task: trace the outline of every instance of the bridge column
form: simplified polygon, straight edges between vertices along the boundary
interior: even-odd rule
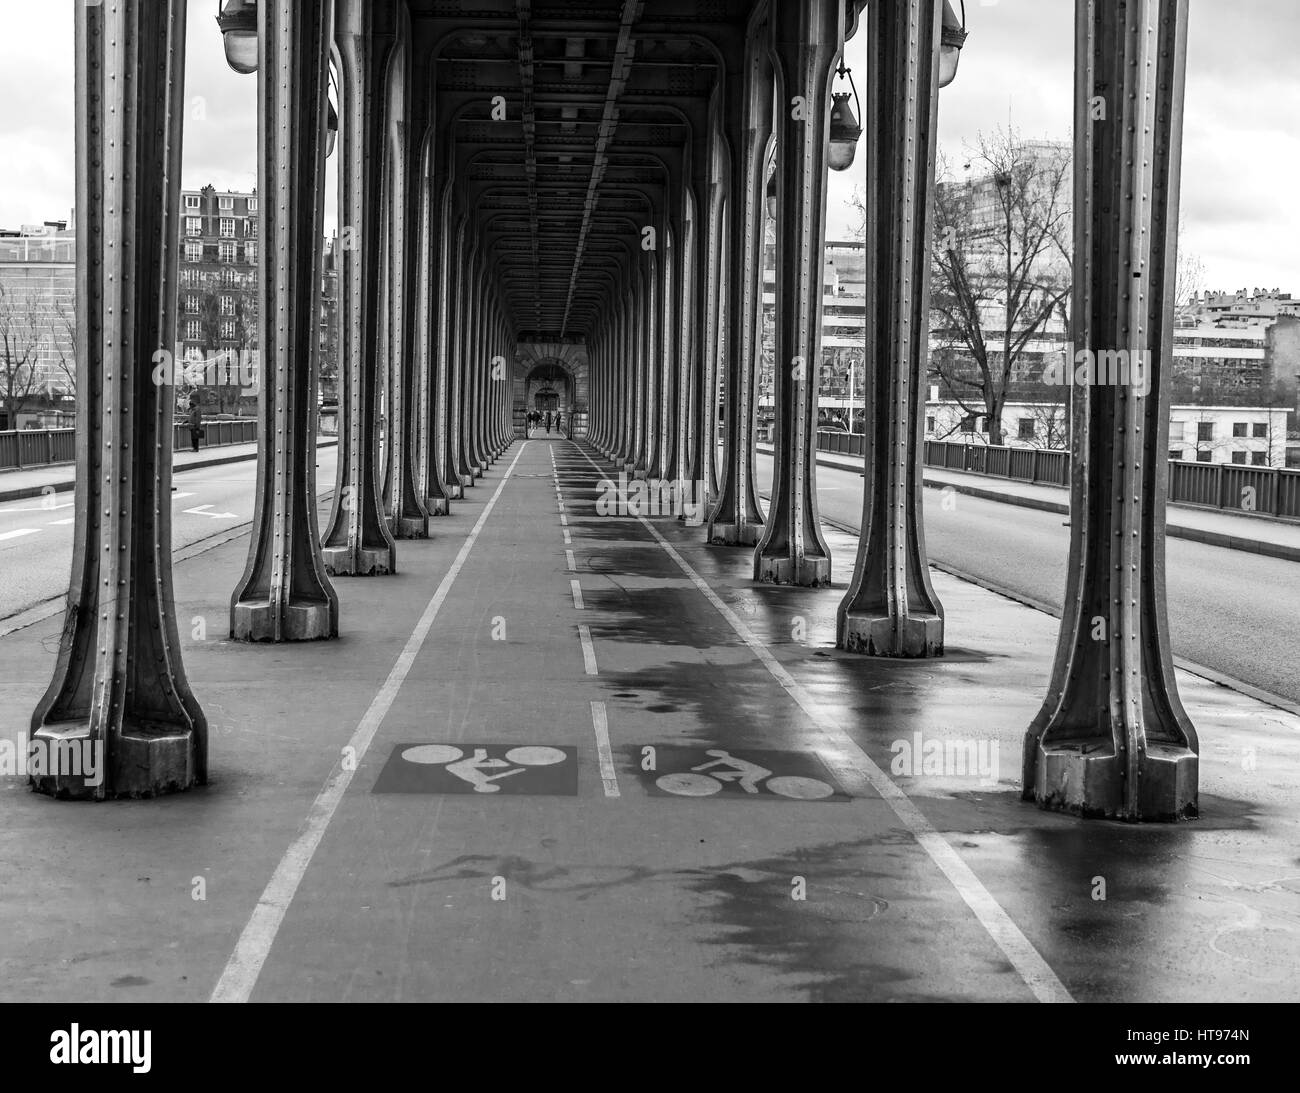
[[[245,570],[231,597],[230,634],[234,640],[278,642],[334,638],[338,629],[338,600],[325,572],[318,536],[313,418],[316,407],[314,375],[319,342],[318,292],[321,280],[324,203],[324,127],[332,3],[328,0],[273,0],[259,5],[258,141],[259,220],[257,337],[264,373],[259,396],[260,433],[254,518]]]
[[[849,590],[838,611],[838,647],[873,656],[923,657],[943,654],[943,610],[930,582],[923,535],[921,458],[929,320],[929,198],[934,172],[937,113],[937,58],[942,0],[903,0],[868,6],[868,80],[863,123],[868,167],[866,261],[865,479],[860,542]]]
[[[770,133],[774,74],[766,40],[752,26],[745,42],[743,72],[727,72],[723,125],[728,146],[728,243],[723,253],[727,262],[722,322],[725,332],[726,405],[725,438],[718,499],[709,516],[707,540],[728,545],[755,545],[761,536],[764,522],[754,483],[753,431],[758,317],[761,311],[765,150]]]
[[[32,715],[30,744],[43,746],[47,762],[28,776],[40,793],[77,798],[141,797],[180,790],[207,781],[207,726],[185,676],[174,611],[171,575],[171,468],[173,376],[154,382],[154,354],[176,346],[176,292],[186,7],[182,0],[119,0],[111,6],[77,4],[75,11],[77,268],[82,280],[76,299],[78,380],[76,500],[73,561],[65,619],[53,679]]]
[[[452,398],[449,404],[451,427],[450,432],[453,445],[451,459],[460,483],[465,488],[473,488],[476,475],[470,465],[466,445],[468,392],[468,363],[471,339],[472,273],[477,257],[477,240],[471,237],[467,218],[460,233],[465,245],[457,248],[457,254],[462,256],[463,265],[456,269],[454,281],[456,297],[456,309],[452,324],[454,355],[451,362]]]
[[[340,61],[340,219],[352,230],[351,245],[343,246],[340,282],[342,397],[335,498],[322,552],[327,571],[334,575],[381,575],[396,572],[396,546],[382,510],[377,424],[378,408],[381,243],[384,163],[387,144],[385,117],[387,64],[395,42],[396,8],[388,2],[372,4],[362,0],[335,0],[335,42]]]
[[[1071,472],[1071,541],[1064,613],[1046,701],[1026,735],[1023,758],[1024,796],[1045,808],[1130,821],[1166,821],[1195,817],[1198,810],[1198,739],[1180,701],[1170,653],[1164,579],[1166,464],[1186,42],[1187,0],[1100,0],[1079,7],[1076,21],[1074,319],[1076,363],[1119,360],[1123,371],[1093,372],[1075,402]]]
[[[717,448],[718,417],[718,380],[720,368],[719,335],[722,289],[720,276],[724,254],[722,184],[714,181],[709,187],[709,214],[703,254],[704,324],[704,341],[703,354],[704,376],[701,390],[702,412],[702,463],[701,478],[705,484],[709,506],[713,506],[719,498],[719,464]]]
[[[438,344],[439,331],[435,326],[439,312],[434,297],[435,274],[440,275],[435,248],[434,218],[436,206],[432,163],[434,152],[434,129],[427,124],[420,146],[419,205],[419,227],[415,318],[418,338],[415,366],[416,387],[417,447],[415,455],[416,493],[429,517],[447,515],[450,510],[450,499],[442,480],[439,417],[444,397],[441,390]]]
[[[754,579],[816,587],[831,580],[831,557],[820,531],[815,478],[817,389],[820,370],[830,72],[844,34],[844,6],[841,0],[771,0],[771,26],[778,106],[776,156],[777,187],[776,238],[775,377],[776,434],[773,487],[765,533],[755,552]]]
[[[399,8],[399,37],[390,70],[389,100],[398,116],[388,135],[393,149],[388,185],[390,215],[391,283],[389,295],[391,403],[387,417],[391,450],[386,501],[392,535],[399,539],[420,539],[428,537],[429,514],[423,503],[423,489],[417,480],[420,462],[421,388],[418,373],[424,363],[420,355],[420,212],[422,201],[420,157],[427,120],[427,96],[416,92],[412,69],[411,27],[404,8]]]
[[[648,396],[648,314],[650,310],[651,280],[644,268],[638,267],[636,281],[632,296],[633,320],[630,338],[632,357],[632,416],[630,424],[628,463],[625,469],[630,476],[645,478],[646,428],[646,415],[645,408]],[[647,257],[646,267],[651,261]]]

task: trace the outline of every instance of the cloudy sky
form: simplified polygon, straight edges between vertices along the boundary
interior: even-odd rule
[[[1208,288],[1275,287],[1300,295],[1300,201],[1296,200],[1300,155],[1300,71],[1293,58],[1300,32],[1300,4],[1295,0],[1191,0],[1182,198],[1185,249],[1202,258]],[[940,105],[940,144],[956,160],[979,132],[1010,124],[1028,138],[1069,138],[1073,74],[1073,0],[966,0],[968,39],[956,81],[943,92]],[[72,0],[0,0],[0,199],[0,227],[66,217],[73,203]],[[210,182],[219,189],[250,189],[255,182],[255,77],[238,77],[226,68],[210,0],[190,4],[184,182],[188,188]],[[861,155],[852,171],[833,177],[827,227],[831,236],[842,235],[849,218],[843,201],[864,166]],[[851,41],[848,59],[857,77],[864,76],[864,45]]]

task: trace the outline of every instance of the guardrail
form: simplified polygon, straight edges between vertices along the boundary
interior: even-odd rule
[[[1300,520],[1300,470],[1271,468],[1237,464],[1214,464],[1190,461],[1167,461],[1168,502],[1236,512],[1246,512],[1292,520]],[[1069,457],[1066,451],[1013,448],[927,440],[923,459],[926,466],[978,473],[1033,483],[1065,487],[1069,485]],[[824,434],[818,433],[820,449]]]
[[[0,431],[0,470],[72,462],[76,460],[75,429]],[[200,448],[252,442],[258,440],[258,420],[253,418],[230,420],[207,420],[203,422],[204,436],[199,439]],[[176,422],[174,426],[173,451],[189,450],[192,444],[188,423]]]

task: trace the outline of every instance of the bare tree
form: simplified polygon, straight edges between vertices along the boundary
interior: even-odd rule
[[[855,183],[851,194],[844,202],[850,211],[849,235],[853,239],[865,242],[866,234],[866,200],[865,189],[860,185]]]
[[[75,400],[77,393],[77,362],[76,357],[77,321],[75,305],[69,306],[67,301],[60,299],[54,305],[51,342],[55,353],[55,362],[62,392]]]
[[[16,417],[41,387],[37,364],[44,333],[37,316],[37,309],[29,294],[24,298],[0,283],[0,408],[5,411],[12,427],[16,427]]]
[[[941,159],[935,195],[932,288],[931,369],[966,412],[986,416],[990,444],[1003,443],[1002,414],[1011,382],[1032,359],[1031,343],[1043,336],[1053,314],[1068,308],[1070,288],[1070,207],[1071,167],[1069,151],[1026,144],[1013,128],[979,135],[970,154],[978,186],[955,180],[945,159]]]
[[[222,283],[210,276],[198,288],[198,310],[191,317],[198,321],[200,349],[206,362],[217,362],[211,373],[217,381],[208,385],[214,393],[218,414],[227,412],[227,399],[237,408],[240,388],[240,372],[230,358],[231,353],[238,357],[256,347],[256,294],[249,284],[237,279]],[[221,328],[229,323],[226,332]]]

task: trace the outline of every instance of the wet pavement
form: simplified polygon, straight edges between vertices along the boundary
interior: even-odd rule
[[[1133,826],[1046,814],[1019,799],[1019,741],[1046,688],[1055,619],[940,572],[932,576],[947,613],[947,656],[933,661],[875,661],[834,650],[834,615],[852,566],[855,540],[829,528],[834,586],[815,590],[752,584],[750,550],[704,545],[702,531],[672,517],[599,516],[606,464],[589,446],[555,439],[516,443],[423,542],[399,542],[395,577],[339,579],[342,636],[335,642],[259,648],[225,641],[225,607],[248,545],[243,537],[178,563],[176,586],[188,674],[211,725],[211,786],[157,801],[78,804],[35,797],[17,777],[0,778],[0,869],[15,878],[0,906],[0,998],[42,1000],[1153,1000],[1294,1000],[1300,877],[1296,795],[1300,718],[1182,672],[1178,682],[1201,741],[1201,820],[1178,826]],[[57,619],[0,638],[0,739],[16,739],[52,671]]]

